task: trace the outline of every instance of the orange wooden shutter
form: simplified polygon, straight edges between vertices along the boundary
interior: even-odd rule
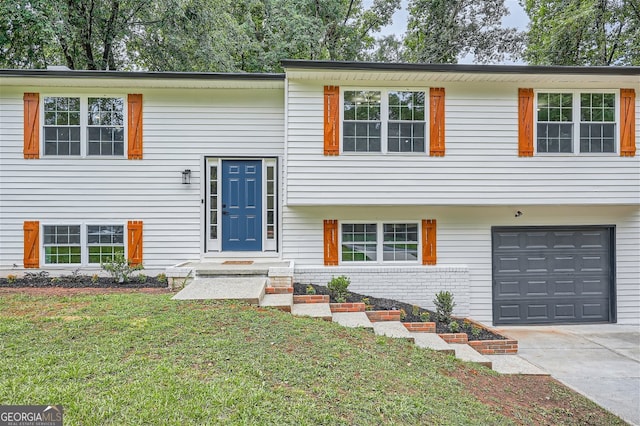
[[[130,264],[135,266],[136,265],[142,264],[143,258],[143,221],[128,221],[128,259]]]
[[[334,265],[338,265],[338,220],[324,220],[324,264],[328,266]]]
[[[128,159],[143,159],[143,144],[142,121],[142,94],[128,94]]]
[[[430,156],[445,156],[445,88],[430,88]]]
[[[524,157],[528,157],[533,156],[533,137],[534,115],[534,94],[533,89],[520,88],[518,91],[519,100],[518,113],[518,126],[519,156]]]
[[[24,103],[24,139],[23,154],[25,159],[35,159],[39,158],[39,128],[40,124],[39,113],[39,93],[24,93],[23,99]]]
[[[339,86],[324,86],[324,155],[339,155],[339,138],[340,132],[339,95]]]
[[[24,255],[23,262],[24,268],[39,268],[39,232],[40,228],[39,221],[25,221],[23,225],[24,235]]]
[[[435,265],[437,260],[436,251],[436,219],[431,219],[429,220],[422,220],[422,265]]]
[[[620,89],[620,115],[621,119],[620,130],[620,156],[634,157],[636,152],[635,133],[635,89]]]

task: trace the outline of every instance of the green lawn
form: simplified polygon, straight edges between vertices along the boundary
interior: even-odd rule
[[[509,422],[478,401],[457,381],[441,373],[463,365],[451,357],[419,349],[408,343],[375,336],[367,331],[347,329],[324,321],[299,318],[278,311],[262,310],[232,303],[171,301],[168,294],[156,295],[132,293],[91,296],[39,297],[11,294],[0,297],[0,404],[63,404],[66,424],[100,425],[109,424],[360,424],[501,424]]]

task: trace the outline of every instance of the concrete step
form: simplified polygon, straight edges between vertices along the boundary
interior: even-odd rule
[[[400,321],[382,321],[380,322],[374,322],[373,325],[374,333],[378,335],[383,335],[388,337],[397,338],[402,338],[414,343],[414,337],[404,326]]]
[[[251,304],[258,305],[265,294],[265,289],[267,281],[267,277],[218,277],[214,278],[197,278],[175,295],[173,297],[174,300],[203,300],[207,299],[220,300],[237,300],[244,301]]]
[[[337,312],[332,314],[333,316],[333,321],[345,327],[349,327],[354,328],[360,327],[368,329],[373,330],[373,325],[369,319],[365,312]]]
[[[414,337],[415,343],[418,347],[426,348],[441,352],[452,355],[455,355],[455,351],[452,347],[436,334],[434,333],[412,332],[412,336]]]
[[[449,345],[455,350],[455,354],[456,358],[464,361],[476,363],[492,369],[492,361],[472,348],[467,344],[458,344],[450,343]]]
[[[287,312],[291,312],[293,304],[293,294],[265,294],[261,301],[259,305],[262,307],[269,307],[278,309]]]
[[[536,375],[549,375],[549,373],[530,363],[517,355],[509,355],[502,354],[498,355],[483,355],[492,362],[492,368],[493,370],[502,374],[513,374]]]
[[[327,321],[332,321],[332,314],[330,308],[329,303],[304,303],[302,304],[293,304],[291,311],[292,314],[298,316],[307,316],[316,318],[320,318]]]

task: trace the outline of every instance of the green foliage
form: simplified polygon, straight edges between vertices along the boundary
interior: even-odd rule
[[[430,314],[428,311],[424,311],[419,314],[419,316],[421,321],[424,322],[429,322],[430,320]]]
[[[112,261],[103,263],[101,264],[101,268],[108,273],[116,283],[125,283],[129,281],[133,273],[136,271],[144,269],[142,265],[138,265],[132,266],[122,253],[116,253],[113,257]]]
[[[148,277],[144,274],[138,274],[135,278],[137,282],[141,283],[145,283],[147,281]]]
[[[635,0],[520,0],[530,20],[525,58],[529,63],[539,65],[585,65],[598,66],[621,65],[640,65],[640,4]]]
[[[55,285],[60,283],[61,281],[60,277],[52,277],[50,283],[51,281],[51,284]]]
[[[156,280],[160,283],[166,284],[168,281],[167,277],[165,273],[160,273],[156,276]]]
[[[471,328],[471,332],[472,336],[477,337],[475,338],[479,337],[482,331],[481,327],[473,326]]]
[[[96,273],[94,274],[93,274],[91,278],[91,282],[94,284],[98,283],[99,279],[99,275]]]
[[[17,275],[13,274],[9,274],[8,276],[7,274],[7,280],[9,284],[11,284],[15,283],[17,279]]]
[[[328,282],[327,286],[335,300],[339,303],[344,303],[348,294],[347,288],[350,284],[350,279],[343,275],[338,277],[334,277]]]
[[[367,311],[371,311],[373,308],[372,303],[371,305],[370,298],[368,297],[363,297],[361,300],[362,303],[364,303],[366,312]]]
[[[402,56],[407,62],[455,63],[467,54],[473,54],[475,62],[484,63],[494,63],[509,58],[517,59],[522,47],[522,35],[514,28],[502,28],[501,21],[508,13],[504,0],[489,0],[485,1],[467,0],[410,0],[409,5],[409,17]]]
[[[400,309],[400,320],[403,321],[406,319],[407,314],[405,310],[404,309]]]
[[[436,308],[436,320],[442,323],[449,324],[451,321],[451,315],[455,304],[453,295],[448,291],[441,291],[436,294],[435,300],[434,298],[433,302]]]
[[[305,290],[307,295],[314,295],[316,294],[316,290],[315,289],[312,285],[308,285]]]
[[[460,326],[458,322],[456,321],[451,321],[448,326],[449,330],[453,333],[455,333],[459,332],[460,328]]]

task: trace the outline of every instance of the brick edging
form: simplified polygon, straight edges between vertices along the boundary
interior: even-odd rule
[[[330,295],[293,295],[293,303],[296,304],[319,303],[329,303],[330,299]]]
[[[292,294],[295,288],[291,287],[275,287],[267,286],[269,287],[265,287],[265,294]]]
[[[381,311],[366,311],[367,316],[371,322],[390,321],[400,321],[401,314],[400,310],[385,310]]]
[[[481,341],[469,341],[468,344],[470,346],[478,352],[484,355],[511,354],[516,354],[518,351],[518,344],[517,340],[483,340]]]
[[[403,322],[403,324],[409,332],[415,332],[436,333],[436,326],[435,322]]]
[[[332,313],[358,312],[365,312],[365,304],[360,302],[355,303],[330,303],[330,308]]]
[[[437,335],[444,340],[447,343],[465,344],[468,343],[468,335],[465,333],[442,333]]]

